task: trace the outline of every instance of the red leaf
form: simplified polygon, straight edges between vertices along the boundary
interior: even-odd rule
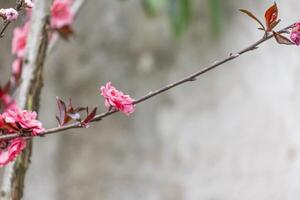
[[[278,20],[271,23],[270,26],[270,30],[272,30],[278,25],[281,20],[279,18]]]
[[[87,125],[95,116],[97,112],[97,108],[96,106],[88,116],[87,114],[87,117],[83,120],[82,124],[85,126],[87,126]]]
[[[273,31],[271,30],[280,22],[276,22],[278,17],[278,9],[275,1],[274,3],[270,8],[269,7],[265,13],[265,20],[267,28],[267,31]],[[274,25],[275,22],[275,26]]]
[[[69,96],[69,103],[68,101],[67,111],[69,112],[73,112],[74,108],[73,110],[72,100]]]
[[[265,28],[263,24],[254,14],[247,10],[243,9],[239,9],[240,12],[244,13],[249,16],[249,17],[253,19],[257,22],[258,22],[261,27],[260,28],[260,29],[265,30]]]
[[[59,116],[57,116],[58,122],[59,120],[59,125],[62,126],[65,124],[66,112],[66,106],[64,102],[64,100],[63,102],[60,98],[59,100],[59,97],[56,97],[59,111]]]
[[[274,36],[276,40],[279,44],[292,45],[293,45],[295,44],[286,37],[274,31],[273,32]]]
[[[73,29],[69,26],[65,26],[59,29],[56,29],[60,35],[63,39],[68,40],[70,37],[71,36],[75,35],[74,34],[74,33]]]

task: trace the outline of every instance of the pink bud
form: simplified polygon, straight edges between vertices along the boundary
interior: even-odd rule
[[[15,21],[18,17],[18,13],[15,9],[11,8],[7,8],[9,9],[0,9],[0,17],[2,17],[4,19],[8,21]]]

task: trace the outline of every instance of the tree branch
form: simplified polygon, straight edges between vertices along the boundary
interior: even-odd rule
[[[48,42],[48,32],[49,16],[51,1],[36,1],[33,10],[29,36],[27,40],[26,53],[24,60],[24,70],[22,74],[22,83],[20,86],[20,90],[18,103],[21,108],[29,110],[38,110],[39,106],[39,99],[41,90],[43,83],[42,73]],[[26,173],[29,166],[32,146],[32,141],[29,139],[27,146],[16,160],[5,168],[1,193],[1,199],[8,200],[12,199],[17,200],[21,199],[23,195],[24,182]]]
[[[214,63],[194,73],[189,75],[186,77],[168,85],[161,88],[155,91],[152,91],[140,98],[135,101],[134,104],[138,104],[158,95],[183,84],[191,81],[195,81],[197,77],[198,77],[224,64],[228,62],[237,58],[243,54],[257,49],[259,45],[265,42],[274,37],[274,34],[267,34],[269,35],[264,34],[264,35],[261,39],[245,48],[234,54],[232,52],[229,56],[222,60]],[[76,122],[64,126],[47,129],[43,134],[38,136],[44,137],[43,136],[61,132],[66,130],[78,128],[84,128],[80,122]],[[8,139],[16,138],[21,136],[30,139],[28,138],[36,137],[31,135],[31,133],[13,133],[15,134],[0,135],[0,140],[10,140]],[[117,112],[117,110],[111,110],[97,115],[90,121],[93,122],[99,121],[104,118],[109,116]],[[276,33],[286,33],[294,24],[286,27]]]

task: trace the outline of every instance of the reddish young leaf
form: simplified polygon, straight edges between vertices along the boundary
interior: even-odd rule
[[[62,126],[66,124],[72,120],[77,121],[81,121],[81,117],[80,112],[88,110],[87,109],[87,107],[80,107],[74,108],[72,104],[72,100],[70,97],[68,103],[66,106],[65,102],[57,97],[57,102],[59,110],[59,116],[56,116],[56,120],[57,119],[60,126]],[[87,114],[88,116],[88,111]]]
[[[280,22],[277,22],[278,14],[278,10],[276,2],[274,2],[274,3],[270,8],[269,7],[265,13],[265,20],[267,28],[267,31],[272,31],[272,29]]]
[[[73,29],[69,26],[65,26],[59,29],[56,29],[60,35],[63,39],[68,40],[70,37],[71,36],[75,35],[74,34],[74,33]]]
[[[80,121],[81,117],[80,112],[85,110],[88,108],[80,107],[74,108],[72,104],[72,100],[73,99],[69,98],[69,101],[66,112],[68,117],[70,117],[65,119],[65,123],[69,122],[72,119],[76,121]]]
[[[263,24],[254,14],[247,10],[243,9],[239,9],[239,11],[247,15],[258,23],[261,27],[258,29],[262,30],[265,30],[265,28]]]
[[[87,127],[88,123],[94,118],[97,112],[97,107],[95,107],[90,114],[88,114],[86,118],[82,121],[82,124]]]
[[[272,30],[278,25],[281,20],[279,19],[275,21],[270,24],[270,30]]]
[[[59,100],[59,97],[56,97],[59,111],[59,116],[56,117],[58,121],[60,126],[63,126],[65,124],[66,112],[66,106],[64,102],[64,100],[63,102],[60,98]]]
[[[273,32],[274,36],[276,40],[279,44],[292,45],[293,45],[295,44],[286,37],[274,31]]]
[[[69,101],[67,107],[67,111],[72,112],[73,110],[72,100],[69,96]]]

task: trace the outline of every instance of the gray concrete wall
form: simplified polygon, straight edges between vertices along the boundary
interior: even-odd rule
[[[28,175],[25,199],[36,200],[68,199],[77,200],[87,199],[124,200],[267,200],[298,200],[300,196],[300,131],[300,95],[299,83],[300,71],[299,48],[280,46],[271,41],[254,51],[202,77],[197,81],[180,87],[142,104],[138,105],[135,114],[129,117],[119,114],[110,117],[86,130],[72,130],[65,133],[36,139],[31,168]],[[76,23],[76,38],[68,43],[62,42],[48,60],[42,102],[41,118],[47,127],[55,126],[56,95],[66,99],[71,95],[75,104],[88,105],[100,105],[104,112],[103,101],[99,94],[99,86],[110,80],[119,88],[135,97],[140,97],[149,91],[176,80],[245,46],[259,38],[260,34],[256,29],[256,24],[237,12],[237,8],[247,8],[261,14],[272,1],[228,1],[224,17],[223,32],[219,41],[212,41],[210,37],[206,1],[195,1],[194,10],[196,11],[189,29],[181,41],[173,41],[170,36],[167,18],[163,15],[155,19],[148,19],[144,14],[138,1],[129,0],[122,2],[109,0],[87,1]],[[299,18],[298,12],[300,5],[299,0],[278,0],[283,27]]]

